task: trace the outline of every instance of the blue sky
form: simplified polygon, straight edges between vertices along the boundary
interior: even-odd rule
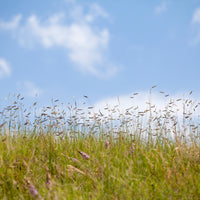
[[[40,102],[45,104],[52,98],[58,98],[68,102],[74,95],[79,101],[85,95],[89,96],[91,105],[114,97],[121,96],[125,98],[138,91],[147,92],[151,86],[158,85],[158,91],[163,90],[174,95],[193,90],[197,96],[200,91],[200,15],[200,0],[176,0],[163,0],[141,1],[131,0],[123,1],[99,0],[95,1],[89,0],[82,1],[78,0],[51,0],[47,1],[31,0],[27,1],[23,0],[14,1],[8,0],[0,0],[0,70],[1,100],[9,94],[20,93],[24,96],[27,102],[32,101],[36,93]]]

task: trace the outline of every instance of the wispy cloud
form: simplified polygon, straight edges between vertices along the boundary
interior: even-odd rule
[[[22,91],[22,94],[28,97],[32,97],[30,98],[41,95],[43,92],[40,88],[35,85],[36,84],[30,81],[26,81],[24,82],[18,82],[17,84],[17,88],[21,93]]]
[[[11,72],[11,69],[8,63],[5,59],[1,58],[0,59],[0,79],[1,79],[6,76],[10,76]]]
[[[167,11],[167,2],[166,1],[162,1],[161,4],[157,5],[155,8],[155,13],[157,14],[161,14]]]
[[[0,30],[10,30],[12,31],[17,29],[19,25],[22,18],[22,17],[19,13],[19,15],[14,16],[12,20],[7,22],[3,21],[0,19]]]
[[[200,8],[197,8],[194,13],[193,15],[192,22],[192,23],[196,24],[200,24]]]
[[[193,40],[192,39],[192,44],[199,44],[200,40],[200,8],[198,8],[194,11],[193,15],[192,20],[191,22],[194,33]]]
[[[89,6],[89,11],[85,16],[85,20],[89,22],[93,22],[100,17],[102,18],[109,19],[110,19],[110,17],[108,13],[100,6],[96,3],[94,3]]]
[[[50,17],[44,21],[35,15],[31,15],[21,23],[20,22],[22,18],[20,15],[15,16],[12,21],[7,22],[1,21],[0,30],[8,30],[15,31],[18,39],[21,45],[25,47],[30,46],[36,46],[36,44],[40,44],[43,48],[47,48],[60,47],[66,50],[67,55],[70,60],[78,69],[84,73],[90,73],[97,76],[102,77],[109,77],[115,74],[119,69],[107,58],[106,53],[108,51],[109,47],[110,34],[108,28],[98,26],[97,19],[109,19],[109,16],[106,11],[96,3],[90,4],[89,8],[85,11],[84,7],[76,3],[72,3],[74,4],[70,4],[72,10],[67,13],[57,13]]]

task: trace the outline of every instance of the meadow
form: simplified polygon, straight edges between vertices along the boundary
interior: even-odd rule
[[[82,199],[98,199],[103,200],[120,199],[200,199],[200,127],[198,113],[199,102],[190,98],[190,94],[184,98],[172,99],[165,95],[169,99],[165,107],[161,110],[156,109],[156,105],[153,105],[150,97],[146,108],[142,110],[136,106],[129,107],[123,110],[119,109],[119,105],[105,106],[103,111],[97,110],[92,106],[80,105],[75,101],[66,105],[62,103],[57,99],[51,101],[50,105],[38,109],[36,101],[31,107],[24,108],[23,97],[19,94],[7,99],[7,105],[1,108],[0,131],[0,199]],[[132,99],[138,94],[134,92]],[[181,104],[181,109],[176,105]],[[87,101],[88,97],[83,97]]]

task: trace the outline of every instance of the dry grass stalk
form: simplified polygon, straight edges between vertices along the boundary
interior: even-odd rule
[[[50,175],[48,167],[46,169],[46,180],[45,184],[47,189],[51,189],[52,185],[51,179],[51,175]]]
[[[68,172],[71,176],[73,173],[73,172],[77,172],[83,175],[86,175],[84,172],[75,167],[71,165],[68,165]]]

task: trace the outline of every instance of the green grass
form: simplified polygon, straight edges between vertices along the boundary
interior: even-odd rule
[[[12,101],[0,113],[0,199],[54,199],[92,199],[107,200],[118,199],[122,200],[137,199],[200,199],[200,139],[198,118],[192,119],[193,113],[199,104],[188,99],[178,100],[183,106],[183,115],[181,121],[177,118],[176,106],[174,102],[170,101],[163,111],[157,112],[149,102],[149,108],[142,112],[133,107],[128,109],[122,114],[113,109],[105,108],[110,114],[106,115],[102,112],[97,112],[90,107],[82,109],[77,108],[76,101],[74,106],[68,104],[67,111],[58,108],[55,101],[49,106],[37,111],[35,102],[31,110],[26,110],[21,102],[22,98],[19,95]],[[32,117],[30,113],[35,113]]]
[[[89,136],[72,139],[65,137],[62,139],[57,139],[53,136],[47,135],[40,136],[30,135],[22,136],[1,138],[0,149],[0,199],[38,199],[31,196],[26,179],[28,179],[37,190],[43,199],[200,199],[200,148],[194,144],[179,143],[167,141],[164,143],[146,144],[136,139],[134,142],[134,149],[131,148],[133,144],[133,140],[128,137],[121,137],[117,139],[109,138],[109,149],[105,147],[105,141],[102,137]],[[45,184],[47,172],[51,175],[51,187],[48,189]],[[90,159],[84,159],[77,150],[81,150],[89,155]]]

